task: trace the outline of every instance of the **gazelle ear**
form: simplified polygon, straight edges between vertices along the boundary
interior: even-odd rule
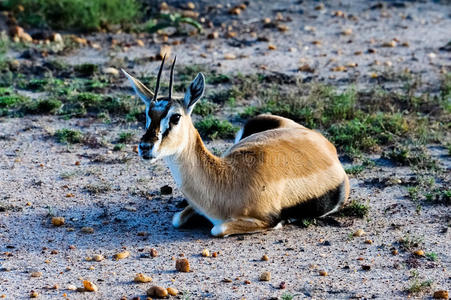
[[[154,94],[151,90],[146,87],[143,83],[126,72],[125,70],[121,69],[122,71],[126,76],[129,80],[132,86],[136,93],[144,102],[147,106],[152,101]]]
[[[203,95],[205,87],[205,79],[203,73],[199,73],[189,86],[185,94],[184,99],[184,105],[190,115],[196,103]]]

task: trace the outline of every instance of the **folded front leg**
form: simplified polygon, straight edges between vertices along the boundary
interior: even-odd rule
[[[225,221],[225,222],[216,225],[212,228],[211,233],[213,236],[220,237],[224,237],[235,234],[240,234],[257,232],[265,230],[270,228],[269,223],[265,221],[253,218],[245,217],[241,218],[233,218]]]
[[[183,211],[179,212],[178,212],[173,216],[172,223],[175,228],[178,228],[186,224],[190,218],[196,214],[196,212],[193,208],[192,206],[188,205]]]

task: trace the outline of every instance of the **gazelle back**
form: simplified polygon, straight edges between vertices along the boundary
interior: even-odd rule
[[[172,222],[175,227],[183,226],[195,213],[203,215],[213,223],[212,234],[218,236],[260,231],[277,226],[282,220],[304,217],[321,217],[336,211],[343,205],[349,194],[349,183],[348,178],[338,158],[335,147],[318,132],[308,129],[286,118],[268,115],[261,115],[247,122],[237,137],[236,143],[221,157],[215,156],[206,148],[192,122],[190,115],[196,103],[203,96],[205,81],[203,76],[200,72],[189,86],[183,99],[176,99],[172,97],[173,76],[175,61],[172,63],[168,97],[157,97],[161,74],[164,63],[163,59],[158,75],[154,94],[139,81],[124,71],[138,95],[146,105],[146,132],[143,136],[139,145],[139,153],[143,158],[152,160],[163,158],[170,169],[178,186],[187,198],[189,205],[182,211],[175,214]]]

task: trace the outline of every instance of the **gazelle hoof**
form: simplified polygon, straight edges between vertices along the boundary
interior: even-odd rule
[[[224,237],[226,229],[226,225],[222,224],[216,224],[211,230],[211,234],[216,237]]]
[[[181,220],[181,216],[182,212],[178,212],[174,214],[172,221],[172,225],[176,228],[178,228],[182,226],[183,225]]]

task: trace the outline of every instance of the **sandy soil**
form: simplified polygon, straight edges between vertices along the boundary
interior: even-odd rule
[[[181,209],[183,197],[162,161],[152,165],[142,160],[133,151],[134,142],[123,151],[114,152],[112,143],[121,131],[130,130],[140,136],[143,130],[137,125],[124,125],[118,120],[106,125],[87,119],[62,120],[56,117],[28,116],[23,118],[0,118],[0,294],[9,299],[29,298],[32,290],[37,291],[42,299],[62,298],[63,293],[70,299],[112,299],[145,297],[145,290],[154,284],[181,290],[180,299],[269,299],[291,294],[297,299],[340,299],[359,298],[404,299],[417,273],[418,281],[432,280],[432,287],[418,297],[430,298],[433,291],[451,287],[450,207],[438,205],[424,206],[418,214],[416,204],[406,197],[408,184],[417,177],[408,167],[396,167],[378,156],[374,158],[376,166],[351,179],[351,199],[358,199],[370,205],[369,216],[363,219],[334,216],[306,228],[291,224],[279,230],[257,234],[217,239],[209,236],[211,225],[205,220],[199,220],[189,228],[178,230],[171,227],[171,216]],[[450,5],[433,2],[383,2],[387,9],[374,7],[376,2],[327,1],[325,9],[315,10],[316,2],[281,1],[267,4],[256,0],[239,16],[221,19],[226,7],[209,15],[215,24],[238,22],[240,33],[237,39],[254,40],[250,32],[268,37],[271,42],[252,42],[249,46],[232,39],[205,40],[195,36],[172,48],[181,65],[204,63],[222,73],[274,72],[346,86],[352,83],[365,86],[400,85],[399,81],[371,78],[372,71],[387,76],[408,68],[421,77],[427,90],[437,91],[440,72],[451,68],[450,52],[438,50],[449,41]],[[65,56],[54,56],[74,64],[86,61],[109,65],[114,58],[126,57],[130,71],[153,73],[159,62],[133,63],[131,59],[154,56],[159,46],[148,39],[145,47],[130,47],[126,53],[110,49],[107,45],[99,50],[86,47]],[[75,128],[94,135],[107,144],[98,148],[81,145],[60,145],[50,135],[59,128]],[[436,254],[438,259],[434,261],[403,250],[398,240],[407,237],[423,241],[416,248]],[[280,22],[291,29],[283,34],[274,28],[263,28],[260,20],[264,17],[274,18],[278,11],[291,22]],[[450,176],[451,162],[446,149],[430,145],[429,151]],[[100,290],[94,294],[67,290],[68,285],[81,286],[84,279],[94,282]],[[182,256],[190,261],[192,273],[180,273],[175,270],[175,260]],[[134,275],[141,272],[151,276],[154,282],[138,284],[133,282]],[[223,150],[231,145],[231,141],[208,142],[208,147]],[[51,216],[63,216],[67,222],[61,228],[50,224]],[[131,252],[130,257],[115,262],[111,256],[125,249]],[[348,72],[332,72],[331,68],[356,62],[359,67],[348,67]],[[173,195],[160,195],[160,186],[174,186]],[[96,34],[86,38],[105,44],[108,36]],[[314,73],[298,72],[298,67],[305,64],[314,67]],[[106,259],[100,262],[85,260],[95,254],[103,254]],[[271,281],[258,281],[263,271],[271,271]],[[217,257],[201,257],[203,248],[218,253]],[[400,40],[394,48],[381,47],[394,38]],[[343,10],[348,18],[330,16],[335,10]],[[225,61],[224,53],[234,53],[238,59]],[[114,37],[131,41],[137,37],[122,34]],[[351,236],[359,228],[366,233],[360,237]],[[81,232],[87,225],[95,230],[91,234]],[[201,10],[207,10],[207,2],[197,2]],[[353,33],[345,36],[339,33],[350,27]],[[150,257],[151,247],[158,251],[158,257]],[[278,50],[268,50],[268,43],[276,45]],[[32,272],[42,272],[42,277],[31,277]],[[263,254],[268,255],[270,261],[260,261]],[[319,276],[321,270],[326,270],[329,276]],[[321,46],[314,46],[311,41],[321,41]],[[376,54],[367,53],[369,48],[375,48]],[[399,46],[408,41],[408,47]],[[398,255],[391,254],[396,248]]]

